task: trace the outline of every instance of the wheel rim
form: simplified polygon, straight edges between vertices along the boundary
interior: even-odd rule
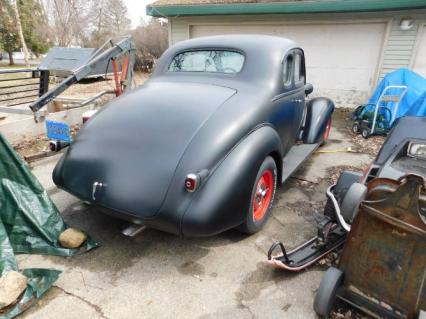
[[[254,221],[258,221],[262,220],[266,213],[269,207],[274,189],[274,181],[273,174],[271,170],[266,170],[262,175],[257,184],[252,204],[253,208],[253,217]]]
[[[330,118],[327,123],[323,136],[323,140],[326,141],[327,141],[330,133],[331,127],[331,118]]]

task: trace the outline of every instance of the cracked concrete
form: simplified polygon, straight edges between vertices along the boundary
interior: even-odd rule
[[[52,268],[63,271],[55,285],[46,295],[24,314],[21,318],[78,318],[281,318],[302,319],[317,318],[312,308],[314,295],[325,270],[324,266],[314,266],[297,275],[269,268],[264,264],[267,251],[274,241],[280,240],[291,248],[315,234],[315,215],[325,201],[327,169],[342,164],[361,166],[372,159],[369,155],[346,153],[325,154],[316,154],[296,175],[296,179],[291,180],[278,190],[272,217],[261,232],[249,237],[232,230],[211,238],[185,239],[150,229],[133,238],[124,237],[121,233],[126,224],[84,205],[74,197],[55,188],[51,181],[51,172],[59,156],[48,158],[33,164],[35,174],[50,192],[54,201],[69,224],[86,231],[100,243],[101,247],[87,254],[68,258],[36,255],[19,255],[18,260],[21,268],[29,267]],[[343,132],[344,121],[338,117],[331,132],[331,142],[324,148],[334,149],[352,146],[347,134]]]

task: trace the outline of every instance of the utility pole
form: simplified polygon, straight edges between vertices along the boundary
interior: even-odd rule
[[[19,13],[17,0],[13,0],[15,1],[12,1],[15,13],[17,27],[20,39],[21,44],[24,52],[24,58],[25,64],[28,68],[30,66],[29,63],[29,55],[28,50],[24,37],[21,21]]]

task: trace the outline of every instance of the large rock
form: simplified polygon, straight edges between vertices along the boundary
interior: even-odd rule
[[[86,241],[87,237],[85,233],[77,229],[72,228],[68,228],[60,234],[59,239],[60,244],[64,247],[67,248],[77,248],[79,247]]]
[[[0,309],[8,306],[14,303],[18,298],[25,290],[27,286],[27,277],[18,272],[14,271],[10,271],[0,278]]]

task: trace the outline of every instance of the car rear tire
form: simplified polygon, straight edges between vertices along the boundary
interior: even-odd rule
[[[246,234],[253,234],[259,231],[267,221],[271,213],[277,184],[277,168],[274,160],[271,156],[267,156],[260,167],[254,183],[252,193],[250,199],[249,211],[243,224],[238,227],[238,230]]]
[[[343,272],[335,267],[330,267],[326,272],[322,279],[314,301],[314,309],[317,314],[327,319],[331,311],[335,302],[337,289],[341,286],[343,279]]]

